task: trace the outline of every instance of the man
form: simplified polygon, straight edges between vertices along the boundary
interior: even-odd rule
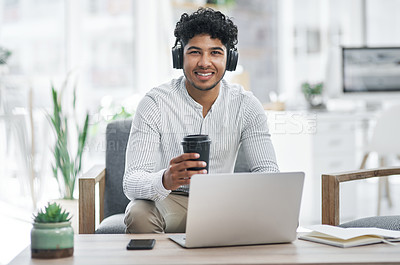
[[[228,84],[223,78],[226,70],[234,70],[237,62],[237,28],[232,21],[220,12],[207,8],[201,8],[190,15],[184,13],[176,25],[175,34],[177,41],[173,50],[174,68],[183,68],[184,76],[152,89],[140,102],[133,121],[127,149],[125,173],[123,183],[124,193],[131,201],[127,207],[125,215],[126,233],[185,233],[186,217],[190,179],[195,174],[207,174],[206,170],[189,171],[188,168],[206,166],[204,161],[191,161],[199,156],[195,153],[183,153],[181,142],[184,136],[191,134],[208,134],[212,142],[210,150],[209,169],[210,173],[220,173],[233,172],[238,150],[241,144],[252,172],[279,172],[268,130],[266,116],[261,104],[250,92],[246,92],[241,86]]]

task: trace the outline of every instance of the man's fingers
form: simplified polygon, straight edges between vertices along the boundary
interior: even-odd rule
[[[182,170],[180,171],[175,168],[178,167],[183,163],[179,163],[181,164],[175,164],[170,167],[164,174],[163,179],[163,184],[166,189],[171,190],[179,188],[180,186],[190,184],[191,177],[196,174],[207,174],[207,170],[204,169],[195,171],[189,170]],[[198,163],[200,161],[189,161]]]
[[[190,178],[186,178],[188,179],[180,179],[178,182],[179,186],[186,185],[190,184]]]
[[[172,179],[176,180],[185,179],[190,179],[193,175],[198,174],[207,174],[207,170],[206,169],[196,170],[188,170],[178,171],[175,169],[176,170],[172,170],[170,174],[172,178]],[[176,167],[178,167],[177,165]]]
[[[166,171],[163,177],[163,181],[164,187],[170,190],[175,189],[182,185],[186,185],[190,183],[190,178],[195,174],[206,174],[208,170],[196,170],[198,171],[189,170],[187,169],[194,168],[203,168],[207,166],[206,163],[207,162],[195,160],[195,159],[199,158],[199,154],[195,153],[185,153],[170,160],[170,167]]]
[[[201,156],[197,153],[185,153],[181,155],[172,159],[171,159],[170,163],[171,165],[173,164],[180,163],[186,160],[192,159],[196,159],[200,157]]]
[[[191,179],[192,176],[196,174],[207,174],[207,170],[203,169],[204,170],[193,171],[195,170],[191,171],[193,170],[188,170],[179,175],[179,179]]]
[[[191,177],[196,174],[206,174],[207,172],[207,170],[203,169],[205,170],[193,171],[186,171],[184,175],[177,180],[177,181],[179,184],[180,185],[185,185],[190,184]]]
[[[203,161],[184,161],[182,162],[171,166],[171,169],[173,166],[173,170],[180,171],[184,171],[190,168],[199,167],[197,168],[202,168],[206,167],[206,163]]]

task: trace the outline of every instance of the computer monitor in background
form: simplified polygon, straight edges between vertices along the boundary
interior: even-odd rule
[[[365,100],[370,106],[379,105],[385,100],[391,100],[395,99],[400,100],[400,47],[342,47],[342,91],[344,97],[351,97],[360,100]]]

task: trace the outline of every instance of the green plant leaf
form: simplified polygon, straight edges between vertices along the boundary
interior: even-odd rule
[[[62,104],[62,98],[63,92],[67,90],[68,85],[71,72],[69,72],[66,79],[62,84],[60,92],[56,90],[53,84],[51,86],[53,105],[52,115],[48,115],[56,137],[56,140],[53,146],[54,163],[52,165],[52,172],[57,181],[60,190],[64,198],[73,199],[73,195],[77,178],[82,168],[82,155],[84,150],[84,146],[87,140],[87,133],[88,129],[89,115],[86,115],[85,122],[81,132],[77,120],[73,119],[75,126],[69,126],[68,119],[68,115],[63,111]],[[71,150],[69,145],[70,129],[76,129],[76,131],[78,136],[76,153]],[[74,82],[72,107],[74,111],[74,118],[77,99],[77,82]]]
[[[34,221],[34,222],[41,223],[49,223],[66,222],[70,221],[71,217],[69,216],[69,212],[63,211],[62,213],[62,208],[59,204],[55,203],[50,204],[50,202],[45,206],[44,210],[40,210],[35,216],[35,214],[33,215]]]

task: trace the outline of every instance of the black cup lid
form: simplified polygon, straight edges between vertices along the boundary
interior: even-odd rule
[[[183,138],[183,142],[192,141],[210,141],[209,136],[207,135],[203,135],[200,134],[196,135],[190,135],[186,136]]]

